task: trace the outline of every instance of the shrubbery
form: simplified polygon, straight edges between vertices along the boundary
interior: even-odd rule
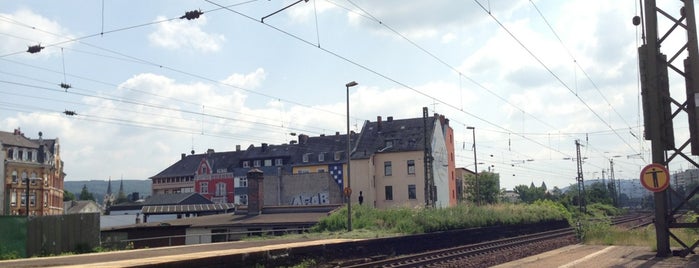
[[[532,223],[554,220],[570,220],[571,215],[561,204],[550,201],[540,201],[531,205],[509,204],[502,204],[481,206],[461,205],[455,207],[434,209],[414,208],[375,209],[365,206],[354,205],[352,211],[352,229],[380,230],[393,233],[400,233],[411,234],[498,225],[512,225]],[[347,229],[347,212],[346,207],[323,219],[312,230],[317,232],[328,231],[339,231]]]

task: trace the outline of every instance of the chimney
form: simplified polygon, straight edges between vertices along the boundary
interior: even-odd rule
[[[212,157],[215,152],[214,149],[208,149],[207,152],[207,157]]]
[[[186,158],[186,154],[184,153],[182,153],[181,156],[181,160],[185,159]]]
[[[248,189],[248,206],[247,215],[259,215],[262,213],[262,209],[264,205],[264,193],[263,184],[264,178],[263,173],[261,170],[254,168],[247,173]]]
[[[306,144],[309,137],[307,136],[309,135],[301,134],[298,136],[299,144]]]
[[[297,143],[297,141],[296,140],[292,140],[291,139],[290,144],[292,144],[292,145]]]
[[[382,118],[381,116],[377,116],[377,129],[380,130],[381,130]]]
[[[387,122],[392,122],[393,120],[393,116],[388,116],[387,118]]]
[[[336,131],[335,135],[338,136],[340,135],[340,132],[338,131]]]
[[[235,149],[237,153],[238,152],[241,151],[241,145],[236,145]]]
[[[262,152],[266,152],[268,148],[268,144],[267,143],[263,143],[261,144]]]

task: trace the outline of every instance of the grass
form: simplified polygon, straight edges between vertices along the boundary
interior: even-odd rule
[[[555,220],[569,220],[571,216],[563,206],[555,202],[543,201],[531,205],[509,204],[501,204],[481,206],[461,205],[454,207],[434,209],[412,208],[375,209],[365,206],[353,206],[352,223],[353,230],[364,230],[372,233],[391,234],[411,234],[498,225],[512,225],[532,223]],[[339,232],[347,229],[347,211],[345,207],[335,213],[322,219],[317,225],[312,228],[312,232],[320,233],[325,232]]]

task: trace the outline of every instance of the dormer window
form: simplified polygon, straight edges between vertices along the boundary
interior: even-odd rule
[[[325,159],[324,155],[326,154],[324,153],[319,153],[318,156],[318,160],[319,162],[323,162]]]
[[[254,160],[253,165],[255,167],[260,167],[261,165],[261,160]]]
[[[343,152],[341,151],[336,151],[334,154],[334,161],[339,161],[341,159],[342,155]]]
[[[277,159],[275,159],[275,166],[282,166],[283,164],[283,159],[279,158]]]
[[[250,162],[248,161],[243,161],[243,168],[249,168],[250,166]]]
[[[302,159],[303,163],[305,163],[309,162],[309,158],[310,154],[308,153],[307,153],[303,155]]]
[[[272,159],[267,159],[265,160],[264,161],[264,166],[272,166]]]
[[[388,140],[386,141],[385,142],[385,146],[386,148],[390,148],[393,147],[393,140]]]

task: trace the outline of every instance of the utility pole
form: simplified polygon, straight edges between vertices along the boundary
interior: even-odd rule
[[[655,0],[643,0],[643,18],[637,16],[633,18],[633,23],[638,26],[642,23],[643,45],[638,49],[643,109],[645,140],[651,140],[652,162],[667,167],[673,159],[683,159],[695,166],[699,164],[686,154],[683,149],[690,149],[692,155],[699,155],[699,110],[697,106],[699,99],[699,51],[697,39],[694,1],[685,0],[681,1],[683,5],[679,10],[679,16],[674,16],[670,12],[658,7]],[[671,235],[670,228],[699,228],[699,222],[676,222],[673,217],[697,191],[697,188],[674,209],[669,210],[668,191],[676,192],[671,185],[667,189],[654,193],[657,257],[666,257],[671,254],[669,239]],[[677,149],[675,145],[673,121],[678,114],[686,112],[689,123],[689,139]],[[685,78],[685,101],[677,100],[670,95],[668,69]],[[671,35],[686,29],[686,43],[675,51],[669,51],[670,58],[660,52],[661,47],[666,50],[671,46],[662,46],[665,40],[678,40]],[[671,236],[686,248],[678,254],[685,256],[693,251],[698,243],[683,243],[675,235]],[[658,13],[672,25],[663,33],[658,33]],[[680,65],[676,61],[680,55],[687,55]],[[673,11],[677,10],[673,4]],[[694,244],[690,247],[685,245]]]
[[[610,185],[611,193],[613,204],[615,207],[619,207],[617,192],[615,184],[614,167],[613,158],[610,158],[609,163],[610,161],[610,176],[609,174],[610,181]]]
[[[577,178],[578,190],[579,196],[578,195],[579,210],[581,214],[586,212],[585,189],[583,176],[582,165],[582,159],[580,151],[580,144],[579,140],[575,140],[577,161]]]

